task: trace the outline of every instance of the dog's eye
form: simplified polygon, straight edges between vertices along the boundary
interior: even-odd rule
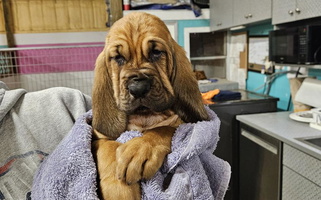
[[[150,51],[150,55],[149,55],[152,62],[153,60],[153,62],[158,60],[162,56],[164,52],[161,51],[156,49],[154,49]]]
[[[125,62],[125,58],[124,57],[120,55],[117,55],[114,57],[113,58],[117,63],[119,66],[123,65]]]

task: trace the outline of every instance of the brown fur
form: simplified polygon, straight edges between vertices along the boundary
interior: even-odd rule
[[[93,125],[94,131],[93,152],[97,165],[99,180],[99,190],[103,199],[140,199],[140,191],[139,180],[151,178],[161,166],[165,157],[170,151],[171,139],[178,125],[184,122],[195,122],[208,119],[208,115],[204,108],[196,80],[184,51],[172,38],[165,24],[158,18],[152,15],[144,13],[133,13],[124,17],[115,23],[110,30],[106,39],[106,45],[103,51],[98,57],[96,63],[93,93]],[[151,84],[150,89],[143,98],[135,98],[128,89],[133,77],[150,80]],[[124,145],[114,141],[124,130],[140,130],[144,136],[127,141]],[[146,108],[140,111],[141,107]]]

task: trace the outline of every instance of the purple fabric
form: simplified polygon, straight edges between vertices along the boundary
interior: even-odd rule
[[[219,138],[218,134],[220,125],[220,121],[214,112],[206,107],[211,119],[210,121],[204,121],[193,124],[182,124],[176,131],[172,140],[172,151],[166,158],[162,167],[152,179],[141,183],[143,200],[163,200],[174,199],[178,200],[195,199],[203,200],[206,199],[223,199],[229,183],[231,172],[230,165],[225,161],[213,155],[215,149]],[[97,187],[96,178],[96,170],[95,165],[91,151],[91,139],[92,127],[86,123],[92,119],[91,111],[77,120],[73,128],[53,153],[42,163],[35,176],[32,191],[32,199],[98,199],[96,192]],[[141,133],[134,131],[127,131],[118,138],[118,141],[123,143],[135,137],[140,137]],[[165,177],[169,174],[173,174],[169,187],[163,190],[163,184]]]

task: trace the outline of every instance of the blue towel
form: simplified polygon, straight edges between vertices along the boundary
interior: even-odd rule
[[[211,119],[210,121],[202,121],[194,124],[189,123],[180,125],[173,136],[172,143],[172,151],[166,158],[161,168],[151,180],[141,182],[142,190],[142,199],[147,200],[162,200],[175,199],[179,200],[192,199],[223,199],[229,183],[231,171],[229,164],[221,159],[212,154],[215,149],[219,138],[218,134],[220,125],[220,122],[217,116],[213,111],[206,107]],[[46,158],[39,168],[35,176],[32,191],[32,199],[49,199],[53,200],[57,199],[99,199],[96,192],[97,188],[96,176],[97,174],[93,157],[91,153],[91,146],[92,128],[88,123],[92,118],[92,112],[90,111],[77,120],[71,131],[57,147],[55,151]],[[118,138],[118,141],[123,143],[135,137],[140,137],[142,133],[135,131],[127,131]],[[165,177],[170,174],[173,175],[170,183],[167,189],[163,190],[163,184]]]
[[[238,100],[242,98],[240,97],[242,97],[240,92],[225,90],[220,90],[220,92],[218,94],[214,96],[213,100],[216,101],[221,101],[234,100]]]

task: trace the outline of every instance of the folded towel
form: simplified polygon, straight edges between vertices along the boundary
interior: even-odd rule
[[[202,121],[194,124],[189,123],[180,125],[173,136],[172,143],[172,151],[166,158],[161,168],[151,180],[141,182],[142,190],[142,199],[147,200],[162,200],[175,199],[179,200],[192,199],[223,199],[228,186],[231,172],[229,164],[221,159],[212,154],[215,149],[219,138],[218,134],[219,130],[220,122],[215,113],[206,107],[211,119],[210,121]],[[35,176],[32,191],[32,199],[99,199],[96,192],[97,188],[96,177],[97,173],[91,150],[92,127],[88,123],[92,118],[92,112],[90,111],[76,121],[75,125],[70,132],[58,146],[55,151],[46,158],[39,168]],[[134,131],[126,131],[117,140],[123,143],[135,137],[140,137],[141,133]],[[163,188],[164,178],[172,174],[172,178],[167,189]]]
[[[236,100],[241,99],[241,94],[240,92],[225,90],[220,90],[220,92],[216,95],[214,96],[213,100],[217,101],[232,100]]]

